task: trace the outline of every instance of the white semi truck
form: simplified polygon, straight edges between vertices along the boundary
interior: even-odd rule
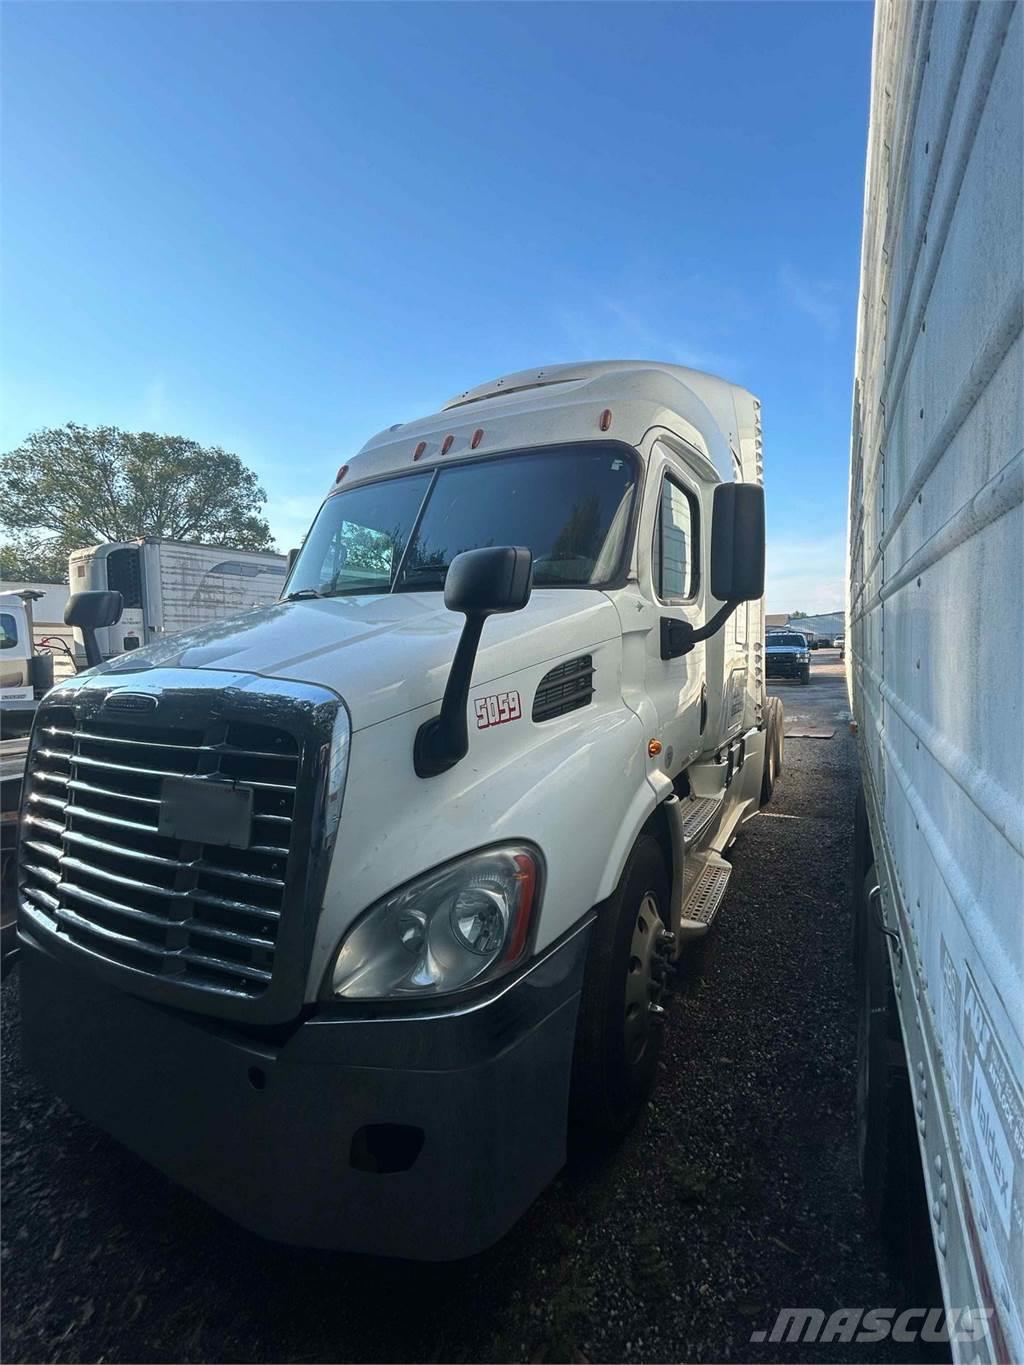
[[[931,1230],[956,1360],[1024,1361],[1024,633],[1024,240],[1022,12],[1015,4],[877,4],[853,419],[847,655],[863,778],[854,860],[855,948],[861,1004],[858,1105],[861,1159],[870,1207],[884,1228],[902,1242],[919,1234],[914,1194],[923,1187],[917,1258]]]
[[[171,634],[217,621],[251,607],[270,605],[279,598],[288,567],[284,555],[145,536],[134,541],[101,543],[74,551],[69,559],[69,591],[120,591],[123,603],[122,615],[114,625],[97,629],[97,641],[105,659]],[[81,632],[77,632],[76,651],[83,658]]]
[[[712,376],[659,363],[604,362],[517,373],[461,394],[437,414],[388,429],[339,469],[275,606],[137,650],[56,688],[37,716],[26,786],[19,873],[24,1037],[32,1064],[69,1103],[246,1226],[289,1242],[435,1259],[465,1255],[496,1241],[562,1166],[570,1121],[615,1134],[631,1123],[656,1078],[666,964],[709,928],[727,887],[731,840],[770,796],[782,753],[781,706],[765,696],[763,657],[764,518],[760,405],[747,391]],[[86,594],[72,613],[87,632],[111,619],[103,594]]]

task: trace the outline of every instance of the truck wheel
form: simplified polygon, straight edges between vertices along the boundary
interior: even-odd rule
[[[868,1211],[872,1221],[894,1250],[901,1250],[910,1215],[912,1159],[916,1149],[912,1104],[885,935],[878,927],[869,897],[877,881],[872,867],[859,888],[858,922],[861,963],[857,1040],[857,1086],[856,1105],[858,1157]]]
[[[803,687],[810,684],[810,668],[808,664],[801,671],[800,678],[800,682]]]
[[[570,1102],[570,1119],[591,1137],[618,1138],[631,1126],[653,1088],[662,1040],[662,1023],[659,1004],[667,962],[668,941],[663,939],[669,915],[669,880],[661,847],[654,837],[643,834],[634,846],[618,888],[596,920],[589,952],[578,1020]]]
[[[776,754],[775,773],[776,781],[782,773],[784,766],[784,726],[785,722],[783,702],[779,699],[775,698],[777,713],[776,742]]]
[[[762,808],[770,802],[778,775],[781,769],[781,706],[776,698],[769,698],[766,704],[767,715],[765,734],[765,753],[759,804]]]

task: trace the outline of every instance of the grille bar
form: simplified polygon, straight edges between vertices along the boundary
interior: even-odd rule
[[[185,754],[203,752],[239,756],[249,758],[266,759],[295,762],[295,753],[244,748],[227,744],[176,744],[163,741],[140,739],[123,735],[109,735],[82,730],[78,731],[53,727],[43,727],[43,734],[82,740],[88,742],[130,746],[138,748],[159,749]]]
[[[300,775],[301,743],[296,733],[270,725],[206,715],[192,729],[156,728],[134,716],[78,719],[74,710],[55,701],[39,726],[30,761],[20,879],[22,902],[27,912],[76,945],[133,971],[232,997],[256,999],[272,984],[281,928]],[[186,776],[198,781],[229,782],[253,789],[252,834],[247,848],[188,842],[159,831],[164,778]]]

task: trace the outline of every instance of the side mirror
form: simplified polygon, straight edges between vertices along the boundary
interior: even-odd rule
[[[723,483],[716,487],[714,494],[711,539],[711,594],[723,604],[704,626],[695,628],[687,622],[665,617],[661,619],[661,658],[668,659],[687,654],[700,642],[709,639],[721,628],[740,602],[763,597],[765,569],[765,509],[763,488],[759,485],[743,483]]]
[[[298,547],[293,547],[287,551],[286,577],[290,574],[296,558],[299,552]]]
[[[123,597],[119,591],[96,591],[77,592],[70,596],[65,607],[64,616],[65,623],[81,630],[86,653],[87,666],[91,667],[102,662],[102,656],[96,636],[96,629],[116,624],[120,620],[123,609]]]
[[[517,611],[526,606],[530,597],[532,582],[532,552],[524,547],[488,547],[458,554],[452,561],[445,578],[444,599],[447,609],[468,615],[487,615]]]
[[[417,775],[424,778],[446,771],[460,761],[468,751],[467,707],[473,668],[484,623],[489,615],[521,610],[529,601],[532,583],[532,552],[525,547],[489,547],[460,553],[452,561],[445,580],[444,601],[449,610],[464,613],[466,618],[446,685],[440,713],[420,726],[414,744],[414,765]]]
[[[756,600],[763,596],[765,572],[765,505],[763,488],[757,484],[739,483],[724,483],[715,488],[713,508],[711,552],[711,592],[716,599],[725,602]]]

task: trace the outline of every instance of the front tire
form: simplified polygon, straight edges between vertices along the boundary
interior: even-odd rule
[[[620,1138],[632,1125],[653,1089],[662,1040],[662,1025],[658,1003],[667,966],[668,941],[663,938],[669,918],[669,878],[660,845],[652,835],[641,835],[630,855],[618,889],[597,918],[591,942],[579,1011],[570,1101],[570,1119],[594,1137]]]
[[[782,767],[783,738],[782,733],[782,706],[777,698],[772,697],[766,703],[767,715],[763,771],[759,804],[763,809],[772,799],[774,788]]]
[[[800,682],[803,687],[810,684],[810,667],[808,666],[803,668],[800,675]]]

